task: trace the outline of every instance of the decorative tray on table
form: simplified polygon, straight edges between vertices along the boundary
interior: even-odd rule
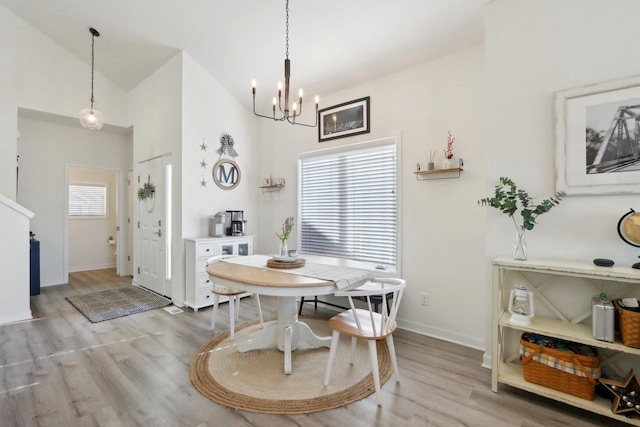
[[[304,266],[306,261],[298,255],[291,257],[287,257],[275,256],[267,261],[267,267],[279,269],[289,269],[298,268]]]

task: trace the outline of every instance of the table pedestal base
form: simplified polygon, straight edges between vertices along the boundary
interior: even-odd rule
[[[307,324],[298,320],[296,297],[283,296],[278,298],[278,318],[277,323],[273,323],[267,326],[263,333],[260,337],[240,343],[238,346],[238,352],[244,352],[275,347],[284,352],[284,374],[290,374],[292,370],[291,363],[291,352],[299,348],[330,347],[331,343],[331,337],[320,337],[314,334]]]

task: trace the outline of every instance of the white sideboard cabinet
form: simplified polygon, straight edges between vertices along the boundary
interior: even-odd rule
[[[591,314],[591,297],[604,291],[610,299],[625,297],[640,296],[640,271],[629,267],[598,267],[591,263],[553,260],[535,260],[519,261],[506,257],[500,257],[493,260],[492,319],[492,390],[498,393],[498,384],[502,383],[631,424],[640,426],[640,416],[629,418],[611,412],[611,402],[597,395],[591,401],[525,381],[519,359],[519,338],[523,332],[530,332],[585,344],[598,349],[601,369],[624,378],[631,367],[636,367],[636,376],[640,373],[637,368],[640,364],[640,349],[625,347],[618,336],[614,342],[599,341],[592,337]],[[534,293],[535,315],[530,326],[513,325],[509,322],[508,301],[510,291],[517,283],[524,284]]]
[[[211,292],[213,285],[206,271],[207,261],[210,257],[218,255],[236,255],[245,256],[253,254],[253,236],[239,236],[237,237],[207,238],[185,239],[186,245],[186,278],[185,282],[186,290],[186,294],[185,305],[196,311],[201,308],[213,305],[213,295]],[[225,297],[220,297],[220,303],[229,299]]]

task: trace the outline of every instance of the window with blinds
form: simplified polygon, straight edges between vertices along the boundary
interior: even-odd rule
[[[299,227],[302,253],[323,255],[369,262],[394,270],[397,262],[397,160],[395,139],[392,143],[366,148],[360,148],[332,154],[300,158],[300,198]]]
[[[107,217],[106,204],[106,186],[97,184],[75,184],[69,186],[69,216],[76,216]]]

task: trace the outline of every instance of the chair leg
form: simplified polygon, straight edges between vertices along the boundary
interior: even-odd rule
[[[357,339],[356,337],[352,337],[351,340],[351,345],[350,362],[352,366],[355,362],[356,347],[357,343]]]
[[[398,369],[396,356],[394,344],[393,340],[392,335],[388,335],[386,339],[387,344],[392,364],[393,368],[393,374],[395,377],[396,382],[400,382],[400,378]]]
[[[301,315],[302,309],[305,301],[304,297],[301,297],[299,309],[298,315]]]
[[[228,302],[230,318],[230,339],[233,340],[234,338],[235,311],[236,301],[235,302],[236,297],[234,296],[229,296],[229,302]]]
[[[212,318],[211,326],[211,330],[214,331],[218,309],[219,299],[219,295],[215,294],[214,295],[214,302]]]
[[[332,338],[327,368],[327,372],[326,370],[324,385],[328,386],[330,379],[331,372],[333,365],[340,335],[339,331],[333,331]]]
[[[374,382],[376,398],[377,400],[378,406],[381,406],[380,387],[380,383],[378,363],[377,352],[376,340],[368,340],[369,352],[371,361],[373,378]]]
[[[256,293],[254,296],[257,307],[258,312],[261,325],[261,326],[264,330],[264,325],[263,318],[260,301],[259,296],[260,295]]]
[[[240,296],[236,296],[235,299],[236,304],[235,311],[235,319],[236,323],[239,319],[240,305],[240,300],[241,300]]]

